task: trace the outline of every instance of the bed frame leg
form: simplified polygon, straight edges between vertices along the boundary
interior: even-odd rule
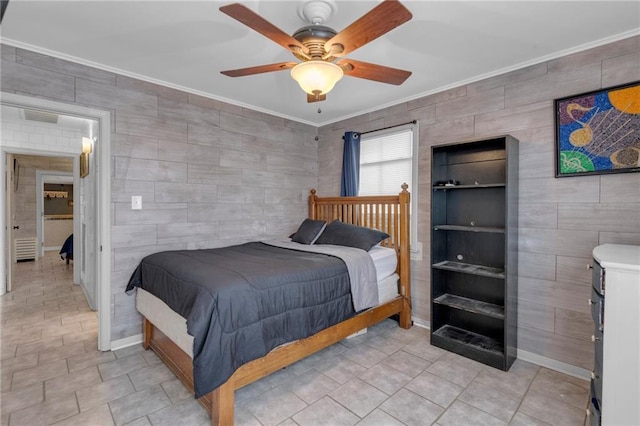
[[[402,303],[402,309],[399,314],[399,323],[400,327],[404,329],[408,329],[412,326],[412,322],[411,307],[408,301],[405,298]]]
[[[232,380],[230,378],[228,381],[211,392],[211,426],[232,426],[234,423],[234,388]]]
[[[149,349],[151,341],[152,332],[153,326],[151,322],[150,322],[145,318],[143,318],[143,341],[142,345],[145,350]]]

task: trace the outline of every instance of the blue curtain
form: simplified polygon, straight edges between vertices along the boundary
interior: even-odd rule
[[[360,145],[360,133],[354,132],[345,132],[344,139],[343,164],[341,186],[341,196],[357,196],[359,188],[359,177]]]

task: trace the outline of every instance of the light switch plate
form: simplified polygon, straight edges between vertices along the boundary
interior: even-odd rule
[[[131,209],[134,210],[141,210],[142,208],[142,197],[140,196],[132,196],[131,199]]]

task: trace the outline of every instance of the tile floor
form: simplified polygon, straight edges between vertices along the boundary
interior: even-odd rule
[[[243,425],[528,425],[583,425],[589,383],[520,360],[506,373],[431,346],[428,342],[428,331],[417,327],[404,331],[388,319],[360,336],[341,342],[236,392],[236,424]],[[209,420],[205,411],[154,354],[138,345],[112,352],[97,352],[97,315],[90,311],[80,288],[71,284],[72,270],[53,252],[38,261],[17,264],[14,291],[0,297],[0,310],[2,323],[0,376],[1,388],[1,426],[36,425],[207,425]]]

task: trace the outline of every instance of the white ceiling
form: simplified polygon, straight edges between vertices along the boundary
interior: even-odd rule
[[[51,1],[11,0],[2,23],[3,42],[156,82],[313,125],[323,125],[462,84],[640,33],[640,1],[602,1],[402,1],[413,14],[412,20],[350,54],[349,58],[413,71],[412,75],[401,87],[349,77],[344,77],[320,104],[308,104],[304,93],[286,71],[234,78],[221,75],[219,71],[296,60],[285,49],[219,11],[219,7],[233,1]],[[288,34],[307,24],[297,14],[298,1],[261,0],[242,2]],[[375,6],[377,1],[338,1],[336,14],[326,25],[340,31]]]

